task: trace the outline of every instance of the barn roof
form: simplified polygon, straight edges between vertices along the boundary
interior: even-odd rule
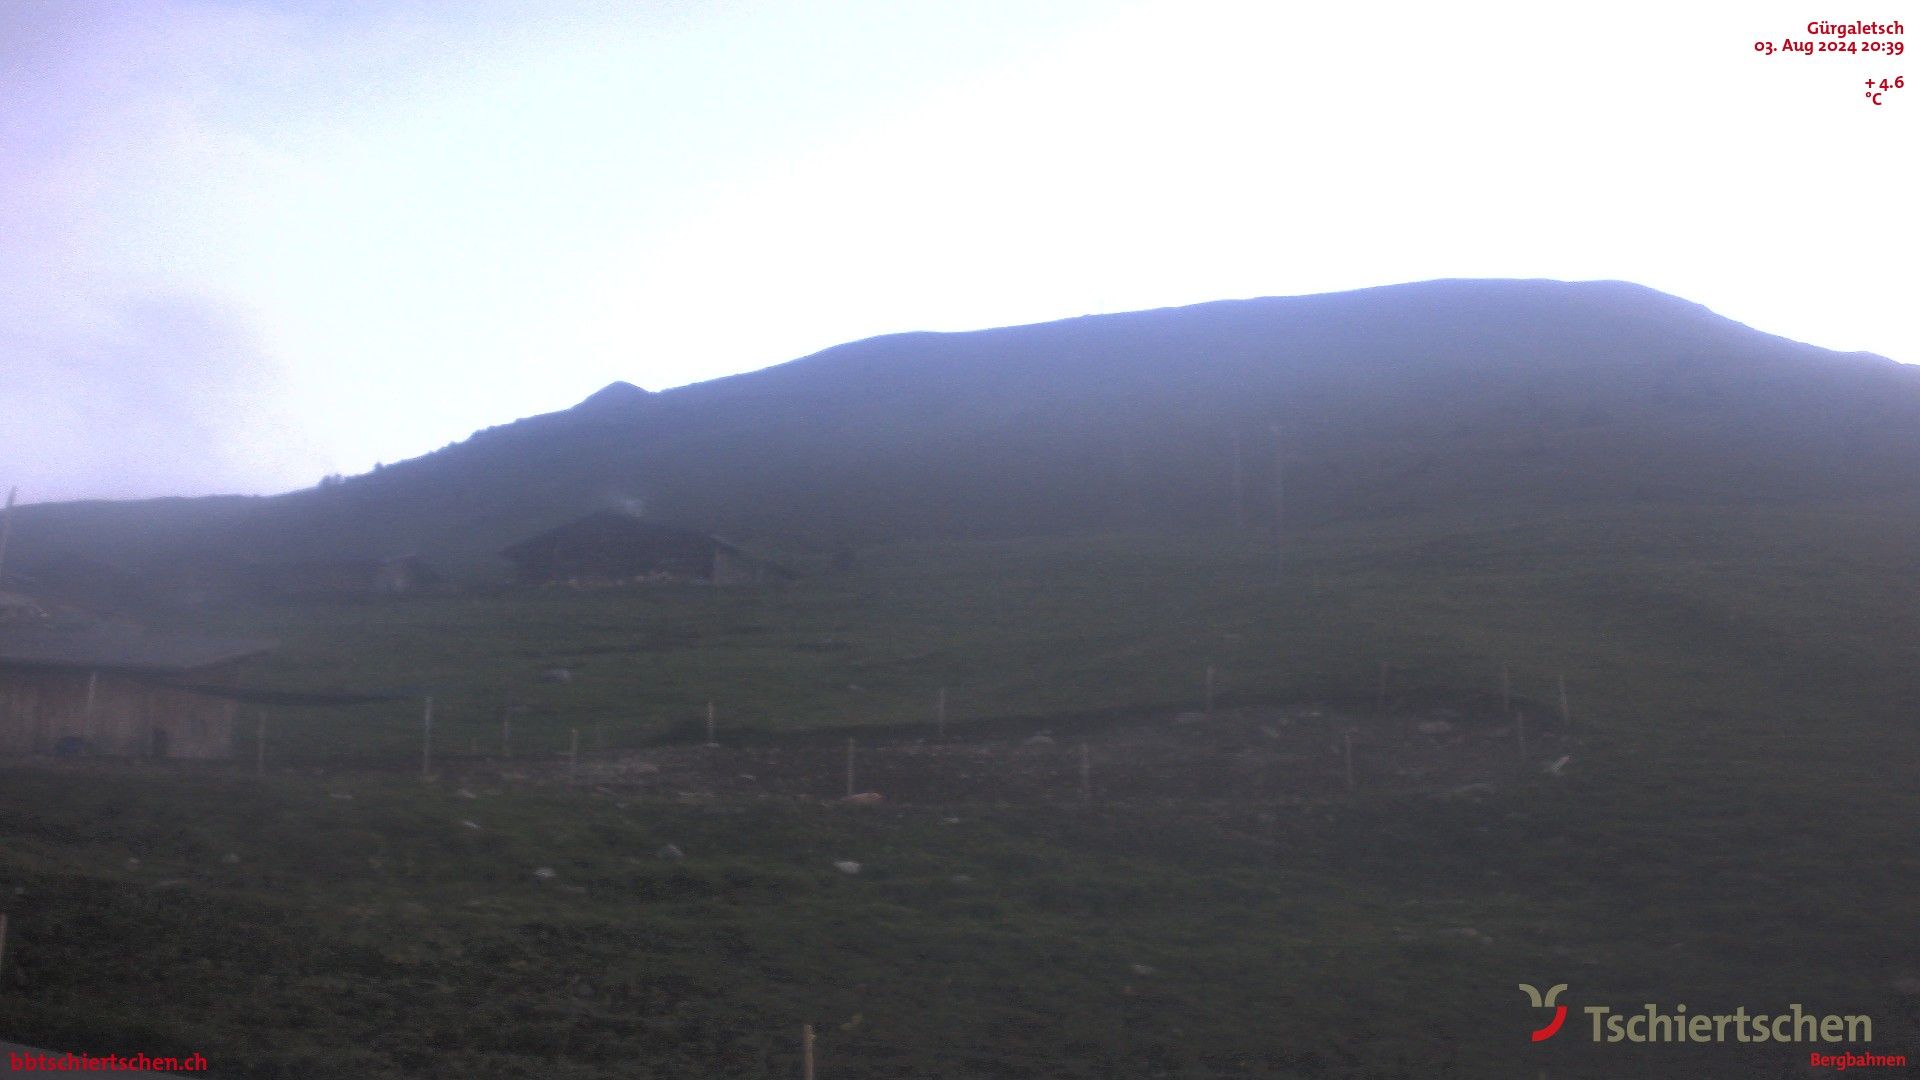
[[[166,673],[188,672],[264,653],[274,648],[274,642],[255,640],[209,639],[172,635],[150,635],[131,630],[69,629],[0,626],[0,666],[79,668]]]
[[[622,510],[601,510],[505,547],[500,553],[509,559],[523,558],[561,542],[683,542],[709,546],[735,554],[744,554],[738,547],[711,534],[651,519],[644,519]]]

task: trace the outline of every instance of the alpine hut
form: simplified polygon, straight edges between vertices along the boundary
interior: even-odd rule
[[[702,532],[647,519],[619,510],[603,510],[509,546],[500,553],[513,564],[516,582],[531,585],[610,585],[665,581],[692,581],[716,584],[735,584],[792,578],[792,572],[752,556],[731,543]]]
[[[227,694],[244,661],[271,650],[271,643],[152,636],[122,628],[63,629],[28,625],[0,625],[0,753],[93,754],[163,758],[218,759],[232,757],[237,701]]]

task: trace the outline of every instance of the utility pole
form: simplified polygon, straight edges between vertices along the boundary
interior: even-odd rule
[[[1243,452],[1243,439],[1239,423],[1231,424],[1231,480],[1232,524],[1236,533],[1244,533],[1247,526],[1246,515]]]
[[[17,498],[17,486],[10,489],[4,510],[0,512],[0,581],[4,581],[4,558],[11,526],[14,506]]]
[[[1282,427],[1276,420],[1271,427],[1274,444],[1273,508],[1272,539],[1275,577],[1283,576],[1284,571],[1284,448],[1282,440]]]

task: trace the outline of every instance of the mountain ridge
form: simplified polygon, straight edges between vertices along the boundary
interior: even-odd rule
[[[216,506],[195,526],[193,505],[169,507],[164,528],[136,505],[27,507],[17,538],[22,560],[89,546],[120,562],[147,562],[195,551],[219,557],[355,557],[418,553],[476,567],[518,537],[615,502],[640,498],[658,517],[783,546],[820,549],[912,538],[1005,536],[1133,527],[1215,527],[1270,518],[1275,455],[1286,459],[1288,518],[1301,523],[1490,503],[1529,505],[1671,499],[1748,501],[1915,488],[1920,445],[1920,373],[1871,353],[1839,353],[1763,332],[1684,299],[1629,282],[1443,279],[1334,293],[1229,300],[970,331],[917,331],[846,342],[773,367],[655,392],[615,381],[569,408],[487,428],[454,445],[328,486]]]

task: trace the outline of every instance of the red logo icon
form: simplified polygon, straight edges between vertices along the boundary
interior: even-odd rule
[[[1544,996],[1537,988],[1529,984],[1519,984],[1519,988],[1526,993],[1535,1008],[1554,1008],[1554,1015],[1551,1021],[1545,1026],[1532,1032],[1531,1038],[1534,1043],[1544,1041],[1558,1033],[1565,1021],[1568,1011],[1566,1006],[1556,1004],[1556,999],[1561,992],[1567,989],[1567,984],[1558,984],[1551,987]]]

